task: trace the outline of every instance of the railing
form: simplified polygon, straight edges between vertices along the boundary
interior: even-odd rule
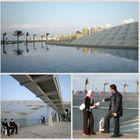
[[[138,114],[138,107],[136,106],[134,107],[124,107],[123,110],[123,115],[121,118],[120,116],[121,132],[126,132],[137,133],[137,123],[138,125],[137,119],[134,118],[137,118]],[[99,129],[99,123],[103,116],[104,117],[105,117],[107,112],[108,112],[109,107],[105,107],[101,106],[94,109],[93,110],[93,114],[94,118],[96,121],[94,123],[94,127],[95,131],[98,131]],[[73,115],[74,120],[73,122],[74,130],[82,130],[82,119],[83,115],[81,109],[80,111],[79,106],[73,106],[74,116]],[[112,119],[111,118],[110,127],[111,129],[109,130],[114,130],[112,129],[114,124]],[[124,121],[126,124],[124,126]],[[125,122],[129,122],[129,124],[128,124]],[[135,122],[132,120],[135,119]],[[133,130],[136,129],[135,131]]]
[[[138,108],[123,108],[123,110],[138,110]],[[108,109],[110,107],[97,107],[97,109]],[[73,106],[73,108],[79,108],[79,106]]]

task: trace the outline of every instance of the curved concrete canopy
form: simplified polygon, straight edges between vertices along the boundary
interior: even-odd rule
[[[10,75],[17,80],[20,84],[21,85],[25,87],[33,93],[43,101],[53,108],[54,109],[61,114],[64,114],[65,112],[61,95],[60,87],[58,79],[59,78],[55,75]]]

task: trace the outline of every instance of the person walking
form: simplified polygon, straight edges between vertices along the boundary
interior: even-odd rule
[[[41,125],[43,125],[43,118],[42,114],[40,119]]]
[[[43,115],[43,125],[45,125],[45,117]]]

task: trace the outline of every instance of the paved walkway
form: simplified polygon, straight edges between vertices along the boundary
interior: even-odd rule
[[[73,138],[112,138],[110,136],[113,134],[104,134],[97,132],[96,135],[88,136],[84,136],[82,132],[83,131],[74,131],[73,134]],[[123,138],[123,139],[126,138],[138,138],[138,134],[134,133],[123,133],[123,136],[118,139]]]
[[[70,138],[71,136],[71,122],[62,122],[60,123],[54,123],[54,126],[48,127],[49,126],[38,125],[29,127],[21,128],[19,130],[19,134],[17,135],[15,134],[10,136],[6,136],[2,135],[2,138]]]
[[[133,117],[130,119],[121,123],[120,126],[120,131],[123,135],[124,136],[120,138],[138,138],[138,116],[134,116],[136,117]],[[91,136],[84,136],[81,130],[74,130],[73,135],[74,138],[111,138],[110,136],[113,134],[104,134],[97,132],[98,133],[94,136],[95,135]],[[113,131],[113,129],[110,130]]]

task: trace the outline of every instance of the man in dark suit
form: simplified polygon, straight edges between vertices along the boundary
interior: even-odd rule
[[[45,125],[45,117],[43,115],[43,125]]]
[[[6,118],[5,118],[3,122],[2,120],[2,126],[6,128],[7,130],[7,135],[10,136],[10,128]]]
[[[12,130],[11,134],[12,133],[13,135],[15,129],[15,134],[18,134],[18,127],[13,118],[12,118],[10,122],[10,127]]]
[[[104,131],[103,133],[109,133],[109,130],[110,118],[113,118],[114,120],[114,134],[110,137],[119,137],[123,135],[121,134],[120,133],[120,125],[119,120],[120,116],[124,115],[123,114],[122,101],[122,97],[121,92],[120,94],[117,90],[117,88],[115,84],[111,84],[113,85],[110,85],[110,93],[112,94],[111,97],[103,99],[105,100],[103,101],[110,101],[110,104],[108,113],[105,118]]]

